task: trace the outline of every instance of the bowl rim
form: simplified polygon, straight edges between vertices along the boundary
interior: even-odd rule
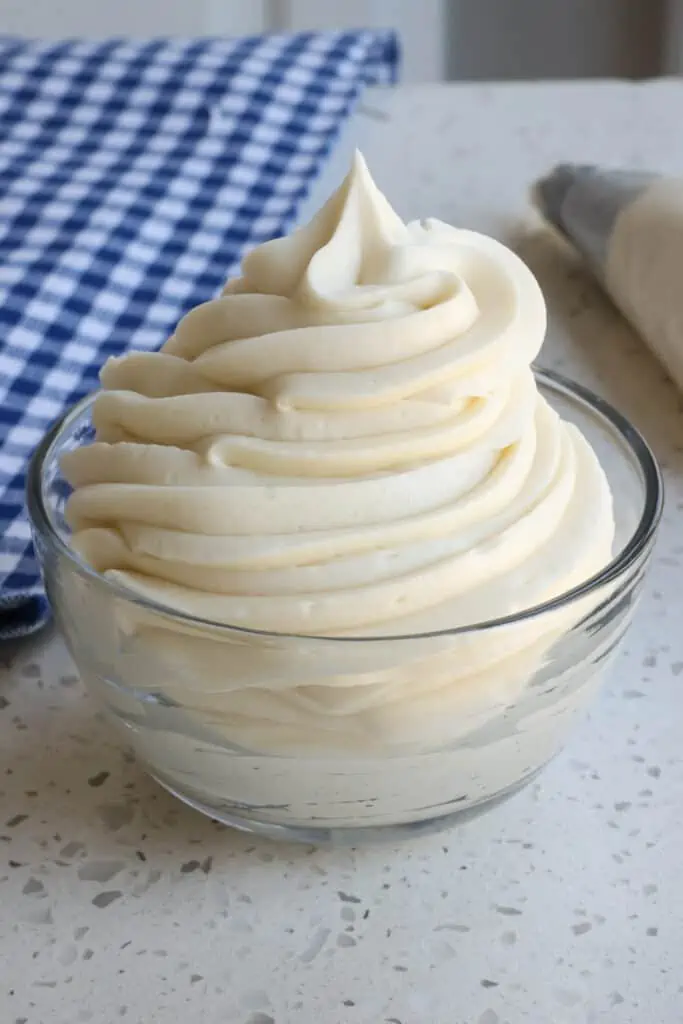
[[[68,562],[76,573],[121,599],[162,617],[179,621],[188,627],[257,638],[337,644],[385,643],[482,633],[513,624],[527,622],[575,603],[624,576],[650,546],[656,534],[663,508],[663,481],[656,458],[641,433],[607,401],[582,385],[554,371],[533,366],[535,380],[545,388],[574,402],[617,433],[635,458],[644,481],[644,497],[642,513],[634,532],[611,561],[598,572],[581,583],[549,600],[509,615],[461,626],[410,634],[391,634],[371,636],[324,636],[270,631],[234,625],[197,616],[143,596],[119,582],[107,578],[93,569],[72,550],[57,530],[45,505],[43,489],[43,467],[63,435],[77,418],[93,403],[98,392],[92,392],[66,411],[46,433],[31,456],[26,477],[26,502],[31,525],[36,534]]]

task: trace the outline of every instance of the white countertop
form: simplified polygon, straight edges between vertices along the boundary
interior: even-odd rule
[[[358,135],[379,184],[405,216],[431,215],[514,239],[546,289],[552,321],[543,360],[601,391],[643,430],[664,466],[669,493],[660,542],[639,614],[603,696],[565,753],[532,786],[499,809],[452,832],[395,847],[327,851],[275,845],[220,828],[173,801],[123,755],[87,698],[58,639],[32,641],[4,659],[0,685],[0,1019],[3,1024],[482,1024],[677,1024],[683,1020],[683,873],[683,749],[679,740],[683,711],[683,588],[679,559],[683,551],[683,405],[655,363],[568,253],[539,232],[525,201],[530,180],[560,159],[683,170],[683,84],[556,84],[422,87],[372,97],[366,105],[388,113],[359,119]]]

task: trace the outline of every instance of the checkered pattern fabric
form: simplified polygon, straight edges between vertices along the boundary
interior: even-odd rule
[[[261,36],[238,40],[174,40],[40,43],[0,37],[0,639],[35,630],[48,617],[24,509],[24,475],[28,457],[47,427],[64,409],[96,387],[98,370],[106,358],[129,347],[150,349],[162,344],[183,312],[216,294],[247,248],[292,228],[299,207],[364,86],[395,80],[398,44],[390,31]]]

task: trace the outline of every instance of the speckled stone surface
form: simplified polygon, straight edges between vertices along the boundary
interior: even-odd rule
[[[372,99],[387,114],[361,120],[357,129],[376,178],[405,216],[430,215],[491,231],[516,243],[546,289],[552,320],[544,361],[593,386],[620,407],[646,434],[665,468],[669,495],[660,542],[641,609],[603,695],[565,753],[527,790],[489,815],[449,833],[404,845],[347,851],[277,846],[222,829],[174,802],[118,750],[85,694],[59,641],[49,635],[16,651],[0,650],[0,1019],[6,1024],[395,1024],[672,1024],[683,1021],[683,871],[683,745],[683,589],[681,577],[683,488],[683,405],[655,363],[567,252],[540,232],[525,203],[529,181],[560,159],[673,169],[683,168],[683,84],[426,87]]]

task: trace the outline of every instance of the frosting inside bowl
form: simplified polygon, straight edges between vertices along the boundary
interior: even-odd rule
[[[348,176],[309,225],[251,251],[221,296],[189,312],[159,352],[131,352],[104,365],[93,414],[97,441],[63,457],[63,469],[74,490],[67,508],[74,548],[98,571],[167,606],[213,622],[282,634],[336,637],[403,636],[447,629],[508,615],[550,599],[588,578],[609,560],[614,527],[609,485],[593,451],[576,428],[560,419],[537,391],[530,365],[542,345],[546,324],[545,303],[535,277],[515,254],[492,238],[431,220],[403,223],[380,192],[358,153]]]
[[[189,312],[159,352],[133,352],[105,364],[93,410],[96,441],[64,455],[61,466],[74,489],[66,508],[74,547],[99,573],[170,609],[166,615],[89,585],[73,598],[98,660],[88,679],[153,773],[173,789],[211,807],[236,806],[260,820],[346,824],[419,820],[450,813],[453,802],[477,803],[536,770],[554,751],[604,658],[583,635],[557,643],[596,603],[592,596],[504,625],[452,634],[449,630],[512,615],[564,593],[599,571],[610,559],[614,528],[609,484],[593,451],[576,426],[563,421],[538,392],[530,366],[543,341],[547,319],[540,287],[521,259],[490,237],[432,220],[405,223],[390,208],[358,154],[346,179],[310,224],[249,253],[222,295]]]

